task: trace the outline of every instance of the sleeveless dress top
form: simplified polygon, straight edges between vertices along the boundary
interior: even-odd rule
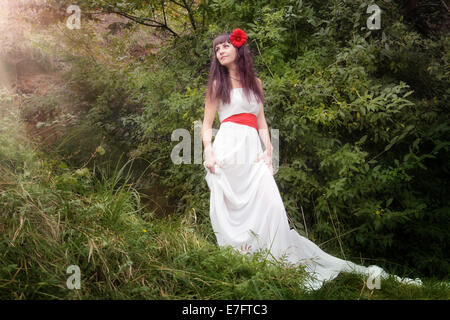
[[[230,92],[230,103],[226,104],[220,101],[218,107],[217,106],[218,111],[219,119],[221,123],[227,118],[234,115],[244,113],[249,113],[257,116],[261,108],[262,104],[257,102],[255,95],[252,91],[250,94],[250,100],[247,99],[244,94],[243,88],[233,88]]]

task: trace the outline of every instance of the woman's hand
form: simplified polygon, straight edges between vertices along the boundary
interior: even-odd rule
[[[272,157],[272,156],[271,152],[270,155],[267,149],[264,152],[259,155],[255,161],[256,162],[262,160],[265,162],[269,169],[272,175],[273,175]]]
[[[207,154],[205,157],[206,160],[205,160],[204,164],[206,168],[210,170],[210,172],[214,174],[215,172],[215,168],[213,167],[217,164],[220,168],[221,166],[217,160],[213,152],[210,152],[210,154]]]

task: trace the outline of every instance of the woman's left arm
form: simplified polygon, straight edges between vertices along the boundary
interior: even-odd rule
[[[267,123],[265,118],[264,111],[264,105],[262,104],[258,115],[257,116],[257,125],[259,134],[266,148],[267,154],[271,157],[273,148],[271,142]],[[261,79],[257,78],[259,84],[262,92],[262,84]]]

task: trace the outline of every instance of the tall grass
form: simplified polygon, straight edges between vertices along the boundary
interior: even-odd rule
[[[307,275],[302,268],[292,268],[264,259],[263,252],[251,256],[241,255],[231,249],[217,247],[215,240],[202,236],[197,224],[197,212],[193,210],[186,216],[171,215],[157,220],[141,203],[141,196],[129,180],[132,164],[128,162],[120,168],[71,168],[38,152],[38,146],[27,139],[14,101],[21,100],[3,91],[1,95],[0,142],[0,299],[405,299],[449,299],[448,289],[438,285],[436,281],[425,281],[425,287],[419,288],[399,284],[389,279],[383,282],[381,290],[368,290],[362,277],[351,274],[343,274],[316,292],[306,292],[302,284]],[[77,265],[81,272],[81,289],[67,288],[67,267]]]

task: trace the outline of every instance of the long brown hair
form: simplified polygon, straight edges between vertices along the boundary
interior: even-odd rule
[[[207,94],[209,94],[210,99],[213,100],[218,97],[225,104],[230,103],[230,92],[232,88],[231,82],[228,70],[225,66],[221,65],[217,58],[215,50],[216,45],[226,42],[231,44],[230,37],[230,33],[226,33],[218,36],[213,40],[213,46],[210,72],[207,87]],[[244,93],[248,99],[250,91],[253,91],[256,98],[259,103],[264,103],[264,98],[262,90],[259,86],[258,82],[256,78],[256,73],[253,66],[253,59],[250,51],[246,44],[243,44],[240,48],[234,47],[237,49],[236,62]],[[217,91],[213,89],[215,81]]]

